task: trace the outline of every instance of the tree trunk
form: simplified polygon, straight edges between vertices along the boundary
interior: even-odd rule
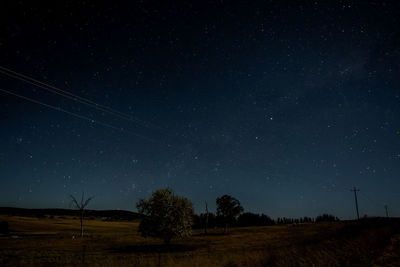
[[[81,237],[83,237],[83,212],[82,212],[80,221],[81,227]]]

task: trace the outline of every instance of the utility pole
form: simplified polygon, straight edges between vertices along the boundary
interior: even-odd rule
[[[358,206],[357,195],[357,191],[361,191],[358,189],[357,190],[355,186],[354,188],[349,191],[353,191],[354,193],[355,201],[357,216],[358,221],[359,219],[359,211]]]
[[[388,205],[386,204],[384,205],[386,213],[386,217],[390,217],[388,215]]]
[[[208,211],[208,205],[206,200],[205,202],[206,215],[205,222],[205,235],[207,235],[208,221],[209,212]]]

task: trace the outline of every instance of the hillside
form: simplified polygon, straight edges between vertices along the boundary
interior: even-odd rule
[[[73,209],[31,209],[11,207],[0,207],[0,214],[7,215],[16,216],[33,217],[37,217],[39,218],[47,216],[80,216],[80,211]],[[142,218],[140,214],[134,212],[123,210],[85,210],[85,217],[105,218],[109,220],[124,221],[129,221],[138,219]]]

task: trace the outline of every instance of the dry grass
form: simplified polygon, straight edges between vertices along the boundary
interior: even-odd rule
[[[222,229],[212,229],[206,237],[199,229],[190,239],[174,241],[172,245],[166,247],[159,240],[142,238],[137,232],[138,222],[105,222],[100,219],[92,220],[85,220],[85,238],[78,237],[80,231],[78,219],[67,218],[41,219],[36,218],[0,216],[0,221],[9,221],[12,237],[0,237],[0,266],[30,265],[35,266],[140,266],[314,266],[367,266],[376,263],[382,265],[382,255],[390,250],[393,259],[397,259],[393,253],[393,239],[399,228],[399,220],[374,220],[358,222],[343,222],[263,227],[233,228],[228,235],[221,235]]]

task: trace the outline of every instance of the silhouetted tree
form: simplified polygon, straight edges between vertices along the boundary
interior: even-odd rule
[[[231,196],[227,195],[224,195],[216,199],[217,209],[217,215],[222,216],[224,220],[224,232],[226,235],[227,231],[228,223],[229,223],[235,220],[240,213],[243,212],[243,207],[241,206],[239,201]]]
[[[84,215],[86,208],[89,203],[93,198],[94,197],[90,197],[86,199],[84,199],[84,193],[82,193],[81,201],[79,203],[77,200],[73,195],[70,195],[70,197],[75,208],[79,210],[80,212],[80,221],[81,233],[81,237],[83,237],[84,233],[83,225]]]
[[[333,215],[329,214],[322,214],[324,215],[320,215],[316,217],[315,222],[325,222],[337,221],[341,220]]]
[[[207,213],[202,213],[199,215],[194,215],[193,220],[193,228],[198,229],[204,229],[206,220],[208,217],[208,229],[216,227],[218,223],[217,222],[216,215],[210,212],[209,212],[207,217]]]
[[[295,222],[299,222],[299,220],[297,219],[283,217],[283,218],[278,217],[277,219],[277,223],[278,225],[283,224],[291,224]]]
[[[167,188],[168,189],[160,189],[152,193],[152,197],[147,200],[142,199],[136,204],[139,214],[140,212],[144,216],[140,223],[138,231],[145,237],[154,237],[162,239],[168,245],[173,237],[178,237],[182,238],[192,235],[192,228],[194,212],[192,203],[186,198],[175,195],[171,189]]]
[[[276,223],[271,218],[264,214],[261,214],[261,215],[248,212],[247,212],[240,215],[239,216],[237,220],[237,225],[240,226],[262,226],[273,225]]]

